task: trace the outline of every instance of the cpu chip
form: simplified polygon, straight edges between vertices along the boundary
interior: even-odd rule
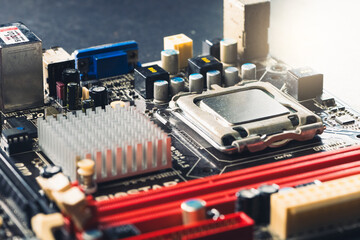
[[[305,141],[311,139],[317,134],[321,134],[324,130],[324,126],[320,118],[297,102],[292,98],[279,90],[269,83],[261,82],[254,82],[239,86],[235,86],[226,88],[217,87],[213,90],[207,91],[200,94],[191,94],[185,93],[174,98],[170,104],[174,114],[176,116],[199,134],[220,151],[230,154],[240,152],[246,149],[252,152],[260,151],[268,147],[276,147],[283,146],[291,140]]]

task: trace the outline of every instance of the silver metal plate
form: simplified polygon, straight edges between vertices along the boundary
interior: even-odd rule
[[[240,85],[224,88],[214,85],[214,90],[207,91],[200,94],[190,93],[184,93],[176,95],[169,104],[173,111],[173,114],[199,134],[213,146],[220,151],[230,154],[241,152],[246,149],[252,152],[260,151],[268,147],[280,147],[292,140],[303,141],[312,139],[317,134],[321,134],[325,128],[321,118],[303,106],[290,96],[282,92],[269,83],[263,82],[253,82]]]
[[[258,121],[290,113],[289,109],[288,109],[275,100],[270,96],[263,91],[256,89],[250,89],[252,90],[243,91],[222,95],[206,98],[200,101],[200,108],[212,113],[225,121],[230,124],[242,124],[250,122]]]

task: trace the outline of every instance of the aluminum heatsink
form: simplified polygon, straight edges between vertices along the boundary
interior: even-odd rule
[[[65,174],[69,175],[72,180],[77,179],[76,166],[77,159],[89,158],[95,160],[96,182],[102,182],[164,169],[171,167],[171,138],[159,127],[139,112],[133,107],[122,108],[118,107],[114,109],[108,106],[104,109],[98,108],[94,111],[87,111],[86,114],[80,111],[75,114],[69,113],[65,116],[59,114],[56,118],[38,119],[38,127],[39,145],[41,150],[56,164],[62,166]]]

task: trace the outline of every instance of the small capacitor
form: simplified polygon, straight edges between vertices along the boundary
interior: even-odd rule
[[[85,112],[86,112],[86,109],[94,109],[94,103],[93,99],[89,99],[91,98],[84,100],[82,102],[82,111]]]
[[[237,192],[236,195],[235,211],[237,212],[242,211],[246,213],[249,216],[256,222],[260,221],[259,220],[260,214],[260,194],[258,190],[253,188],[251,189],[244,189]]]
[[[103,109],[108,103],[108,91],[106,87],[102,86],[94,86],[90,88],[89,93],[94,102],[94,106],[97,107],[101,106]]]
[[[77,168],[78,166],[77,172],[80,178],[80,184],[83,189],[87,194],[91,194],[95,192],[97,188],[97,186],[94,180],[95,165],[95,161],[91,159],[82,159],[77,162]]]
[[[71,82],[67,84],[67,108],[70,110],[76,110],[80,109],[80,100],[81,90],[79,84],[74,82]]]
[[[206,219],[207,215],[206,214],[206,203],[204,200],[198,199],[190,199],[185,201],[181,204],[182,216],[183,224],[185,225],[195,223]]]
[[[182,91],[184,91],[185,83],[184,79],[181,77],[174,77],[176,78],[172,78],[170,84],[170,88],[171,94],[172,96],[177,94],[178,93]]]
[[[194,73],[189,75],[189,91],[192,92],[198,93],[202,93],[204,86],[204,79],[203,75],[198,73]]]
[[[169,72],[170,75],[174,75],[178,73],[179,69],[179,51],[172,49],[166,49],[162,51],[161,52],[161,57],[162,67],[165,71]]]
[[[246,63],[241,66],[241,76],[243,80],[255,80],[256,78],[256,65],[251,63]]]
[[[220,58],[221,62],[228,64],[235,64],[237,61],[237,41],[234,39],[224,39],[220,41]]]
[[[268,224],[270,219],[270,199],[271,195],[278,192],[279,190],[279,186],[275,184],[265,184],[258,187],[258,188],[260,195],[260,200],[261,212],[259,222],[258,224]]]
[[[211,85],[216,84],[220,86],[221,86],[221,72],[217,70],[210,70],[212,71],[208,71],[206,74],[207,85],[207,89],[211,89]]]
[[[86,87],[82,87],[82,96],[81,100],[85,100],[89,99],[89,89]]]
[[[110,103],[110,106],[113,108],[119,108],[117,107],[121,108],[126,106],[127,105],[126,102],[118,100],[119,101],[114,101]]]
[[[239,72],[238,68],[234,67],[227,67],[224,72],[224,83],[226,87],[232,86],[236,84],[240,81]]]
[[[57,165],[52,165],[54,166],[48,165],[50,166],[46,166],[40,170],[40,175],[44,178],[50,178],[55,175],[61,172],[62,172],[62,168],[61,167]]]
[[[167,102],[168,100],[169,95],[168,94],[169,85],[167,81],[163,80],[158,80],[154,82],[154,98],[155,102],[162,103]]]

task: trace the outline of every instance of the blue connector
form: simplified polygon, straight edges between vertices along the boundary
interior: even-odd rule
[[[141,66],[140,62],[138,62],[138,46],[137,42],[133,41],[128,41],[126,42],[116,43],[97,46],[84,49],[76,50],[73,54],[75,58],[75,66],[80,72],[82,81],[106,78],[120,75],[129,73],[133,71],[135,67]]]

